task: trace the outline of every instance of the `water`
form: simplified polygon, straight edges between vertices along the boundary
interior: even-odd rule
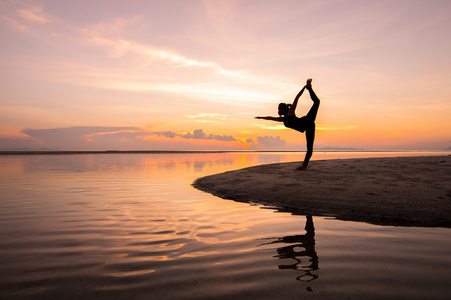
[[[0,156],[0,298],[79,299],[84,298],[171,299],[282,299],[287,297],[308,299],[341,298],[413,298],[446,299],[451,291],[451,228],[413,228],[376,226],[364,223],[346,222],[320,217],[295,216],[252,205],[221,199],[194,189],[190,184],[198,177],[259,164],[302,160],[302,153],[193,153],[189,154],[105,154]],[[385,156],[434,155],[443,153],[397,153],[315,153],[315,159]]]

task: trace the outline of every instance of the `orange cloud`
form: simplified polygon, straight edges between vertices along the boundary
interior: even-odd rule
[[[111,24],[105,23],[99,24],[82,30],[82,34],[92,43],[106,48],[109,53],[116,57],[121,57],[130,53],[135,54],[140,56],[146,64],[159,60],[178,67],[195,67],[206,68],[214,71],[219,74],[239,78],[244,78],[249,76],[248,72],[243,70],[229,70],[224,68],[216,62],[199,60],[188,57],[174,50],[166,48],[160,48],[153,46],[140,43],[127,39],[121,37],[122,28],[129,23],[135,23],[136,19],[130,20],[118,19]]]
[[[46,23],[48,22],[47,18],[43,15],[42,10],[42,6],[32,6],[34,7],[30,7],[21,9],[17,9],[17,14],[24,19],[30,21],[41,23]]]

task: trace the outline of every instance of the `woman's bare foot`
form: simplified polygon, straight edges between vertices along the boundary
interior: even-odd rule
[[[307,79],[306,86],[307,89],[311,89],[312,87],[312,83],[311,85],[312,81],[312,78],[308,78],[310,79]]]
[[[307,165],[302,164],[300,167],[296,168],[296,170],[307,170]]]

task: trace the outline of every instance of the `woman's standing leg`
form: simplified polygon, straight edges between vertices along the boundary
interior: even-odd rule
[[[320,103],[319,99],[316,95],[311,86],[307,86],[311,98],[314,103],[306,116],[312,123],[312,124],[311,128],[307,129],[305,133],[306,134],[307,150],[304,161],[301,167],[297,168],[300,170],[306,170],[310,159],[313,153],[313,147],[315,135],[315,130],[316,126],[314,122],[315,122]]]
[[[313,153],[313,147],[315,135],[315,124],[313,124],[312,128],[309,129],[305,131],[307,146],[307,151],[302,166],[297,169],[301,170],[306,170],[310,159]]]

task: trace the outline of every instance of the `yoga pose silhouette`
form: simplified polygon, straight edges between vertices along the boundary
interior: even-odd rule
[[[297,95],[294,100],[293,104],[280,103],[278,109],[278,113],[280,117],[272,117],[268,116],[264,117],[259,116],[254,118],[268,120],[283,122],[286,127],[299,131],[306,134],[307,150],[303,164],[297,169],[300,170],[306,170],[310,159],[313,153],[313,146],[315,135],[315,129],[316,127],[315,122],[320,102],[312,88],[312,79],[308,79],[306,84]],[[309,91],[313,104],[307,115],[300,118],[296,117],[295,112],[298,100],[306,88]]]

